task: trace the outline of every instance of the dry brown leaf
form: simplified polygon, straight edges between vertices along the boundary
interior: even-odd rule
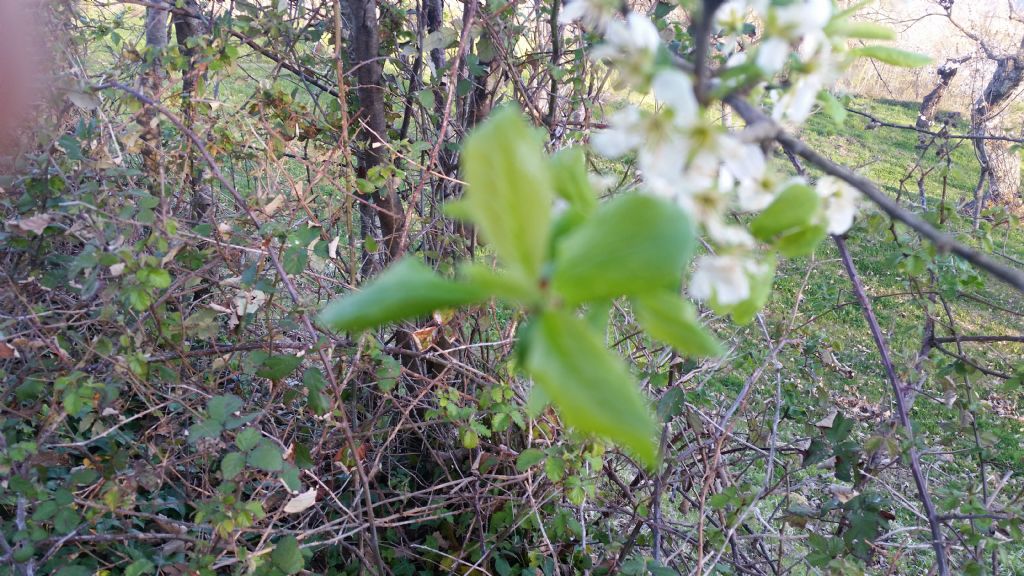
[[[317,490],[315,487],[290,499],[283,509],[284,512],[288,514],[300,513],[313,506],[316,502]]]
[[[18,220],[8,221],[8,225],[24,232],[32,232],[40,236],[45,229],[52,221],[50,214],[38,214],[38,215]]]

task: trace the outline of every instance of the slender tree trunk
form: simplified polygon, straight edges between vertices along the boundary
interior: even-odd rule
[[[179,50],[188,58],[188,65],[182,76],[181,112],[184,123],[190,130],[194,130],[196,115],[195,99],[201,82],[204,78],[206,67],[200,60],[200,51],[198,42],[209,33],[206,23],[200,18],[181,13],[175,13],[172,18]],[[213,199],[211,187],[205,181],[205,163],[197,160],[197,150],[190,144],[186,161],[186,185],[190,193],[190,216],[193,221],[201,224],[209,219]],[[202,13],[197,0],[185,0],[183,6],[186,11],[197,16]]]
[[[141,79],[141,91],[154,100],[159,100],[165,76],[162,63],[162,57],[168,42],[168,10],[162,8],[146,7],[145,32],[147,66]],[[146,107],[139,115],[138,122],[142,128],[141,139],[143,143],[142,153],[144,170],[149,177],[151,189],[156,195],[160,195],[160,162],[159,158],[160,136],[157,111],[151,107]]]
[[[383,67],[379,52],[380,47],[376,0],[351,0],[352,28],[350,36],[350,51],[358,85],[359,110],[355,118],[355,127],[364,145],[359,152],[357,173],[360,178],[366,178],[372,168],[388,163],[386,140],[388,136],[386,119],[382,72]],[[380,241],[384,250],[381,265],[385,264],[398,254],[401,244],[398,235],[403,228],[404,216],[400,200],[393,186],[386,185],[371,195],[372,206],[360,204],[361,230],[365,241],[373,237],[374,216],[380,224]],[[372,259],[365,259],[363,269],[364,275],[372,272]]]

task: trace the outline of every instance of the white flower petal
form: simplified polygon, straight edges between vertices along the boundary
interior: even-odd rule
[[[766,160],[762,149],[757,144],[742,144],[729,136],[728,143],[722,147],[722,159],[727,169],[736,179],[741,180],[759,179],[763,177],[766,169]]]
[[[756,65],[767,75],[774,75],[782,69],[791,51],[790,45],[788,41],[784,39],[776,37],[770,37],[762,42],[758,49],[755,61]]]
[[[699,113],[699,106],[695,94],[692,80],[686,73],[674,69],[670,69],[658,73],[652,82],[652,86],[655,97],[673,110],[677,120],[687,125],[691,124]]]
[[[735,255],[721,255],[719,256],[704,256],[698,259],[695,271],[691,279],[689,291],[693,297],[703,300],[714,299],[719,305],[728,306],[742,302],[750,296],[750,286],[749,281],[742,258]]]

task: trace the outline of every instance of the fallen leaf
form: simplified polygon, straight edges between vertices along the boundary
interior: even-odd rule
[[[317,489],[314,487],[290,499],[284,507],[283,512],[290,514],[299,513],[304,511],[314,505],[316,501]]]
[[[40,236],[51,221],[50,214],[40,214],[32,217],[8,222],[9,225],[13,227],[25,232],[32,232]]]
[[[0,359],[6,359],[15,358],[19,357],[18,351],[13,347],[4,342],[0,342]]]
[[[830,485],[830,491],[835,498],[841,503],[845,503],[851,500],[858,495],[858,492],[852,488],[837,484]]]
[[[285,197],[281,194],[279,194],[271,200],[263,209],[264,214],[270,216],[274,214],[285,202]]]
[[[824,428],[831,429],[838,412],[837,410],[833,410],[830,414],[816,423],[815,422],[815,426],[819,428]]]
[[[101,103],[99,99],[95,95],[82,92],[73,91],[68,93],[68,97],[74,105],[83,110],[90,111],[99,107]]]
[[[437,330],[437,326],[432,326],[412,332],[413,339],[417,347],[418,351],[422,351],[432,345],[434,340],[434,336]]]
[[[333,259],[337,258],[337,248],[339,244],[340,240],[340,235],[331,240],[328,246],[329,257]]]
[[[233,298],[235,309],[239,317],[255,312],[268,300],[267,296],[263,291],[257,290],[241,292]]]
[[[117,277],[121,275],[124,272],[126,265],[125,263],[118,263],[110,266],[109,271],[112,276]]]
[[[161,265],[165,266],[176,257],[177,253],[179,252],[183,245],[181,243],[171,246],[167,253],[162,257],[161,261]]]

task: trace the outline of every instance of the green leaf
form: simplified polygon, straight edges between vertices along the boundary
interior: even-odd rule
[[[823,90],[819,92],[817,99],[821,103],[824,110],[830,117],[837,128],[842,128],[845,122],[847,115],[847,110],[840,101],[827,90]]]
[[[255,467],[268,472],[275,472],[281,470],[283,463],[280,450],[272,444],[268,443],[264,443],[249,453],[247,460],[249,464]]]
[[[781,237],[776,241],[775,246],[779,251],[783,255],[791,258],[805,256],[811,253],[827,235],[827,229],[826,225],[822,223],[804,227],[786,234]]]
[[[851,51],[855,56],[872,58],[884,63],[900,67],[915,68],[927,65],[933,61],[929,56],[886,46],[873,45],[856,48]]]
[[[632,194],[623,196],[601,206],[590,219],[567,235],[558,245],[551,287],[572,303],[678,288],[684,268],[692,254],[695,242],[693,228],[689,219],[675,204],[648,196]]]
[[[419,261],[409,258],[395,264],[357,293],[344,296],[328,305],[319,315],[319,322],[335,330],[359,331],[400,320],[429,314],[435,310],[462,306],[486,300],[490,295],[480,287],[444,280]]]
[[[54,529],[57,534],[66,534],[71,532],[77,527],[81,520],[79,514],[71,507],[63,507],[58,511],[53,520]]]
[[[139,576],[146,574],[153,573],[156,567],[152,561],[142,558],[134,562],[127,567],[124,572],[124,576]]]
[[[293,372],[301,362],[302,358],[292,355],[276,355],[265,359],[262,366],[257,372],[257,376],[263,377],[275,381],[279,381]]]
[[[158,268],[147,267],[139,270],[136,274],[137,280],[151,288],[162,289],[169,287],[171,283],[171,275],[165,270]]]
[[[462,157],[463,172],[467,185],[464,206],[483,237],[510,271],[527,279],[538,279],[547,251],[553,192],[553,185],[542,141],[516,108],[507,107],[495,113],[466,139]]]
[[[597,197],[591,185],[586,166],[586,158],[582,148],[567,148],[558,152],[551,157],[552,174],[554,181],[555,192],[571,206],[584,214],[590,214],[597,206]]]
[[[471,428],[468,428],[463,431],[462,440],[463,447],[467,449],[474,449],[478,447],[480,442],[479,434]]]
[[[519,455],[516,462],[516,469],[520,472],[524,472],[534,465],[545,459],[545,454],[542,450],[531,448],[522,451]]]
[[[301,274],[305,269],[308,259],[308,253],[306,245],[300,246],[293,246],[286,250],[283,260],[283,267],[286,274],[293,275]]]
[[[245,468],[245,457],[242,453],[236,452],[232,452],[224,456],[221,463],[221,472],[223,480],[227,481],[235,478]]]
[[[62,567],[56,572],[55,576],[91,576],[96,573],[94,570],[83,566],[75,565],[67,565]]]
[[[189,443],[195,444],[204,439],[211,438],[217,438],[223,430],[223,424],[212,419],[207,419],[194,424],[188,428]]]
[[[886,26],[870,22],[851,22],[845,19],[841,19],[835,21],[825,28],[827,33],[843,36],[849,38],[879,40],[897,40],[896,32],[892,29]]]
[[[297,540],[294,536],[287,536],[280,539],[276,544],[271,554],[271,562],[286,575],[296,574],[304,568],[304,559],[301,553]]]
[[[566,423],[582,432],[603,436],[626,448],[647,465],[653,466],[658,455],[655,441],[656,425],[645,399],[622,360],[609,351],[584,321],[563,311],[549,311],[541,314],[526,334],[526,368],[535,381],[554,402]]]
[[[658,400],[656,412],[661,422],[667,423],[680,414],[685,404],[685,393],[681,388],[673,387],[666,391],[664,395]]]
[[[783,190],[773,202],[750,223],[750,231],[758,239],[770,243],[775,237],[810,224],[819,213],[820,203],[820,198],[816,191],[809,186],[801,184],[794,184]]]
[[[718,340],[704,329],[697,318],[694,306],[676,294],[666,291],[633,298],[633,310],[639,323],[651,337],[670,345],[682,354],[701,357],[706,356],[716,356],[722,354],[723,350]]]
[[[478,263],[467,263],[460,266],[458,275],[471,285],[476,286],[490,295],[506,300],[518,302],[524,305],[529,306],[540,302],[543,296],[536,283],[528,281],[520,276],[507,273],[500,270],[493,270],[488,266]]]
[[[565,460],[560,457],[554,457],[546,459],[545,463],[545,473],[550,482],[559,482],[564,477],[565,469]]]
[[[281,479],[288,489],[294,492],[298,492],[301,488],[300,472],[299,468],[291,463],[285,462],[283,465],[283,469],[280,475]]]
[[[238,448],[244,452],[250,451],[257,446],[261,437],[260,432],[253,428],[246,428],[238,433],[235,438],[235,443]]]
[[[234,395],[224,395],[211,398],[208,402],[207,407],[207,413],[212,420],[223,423],[235,412],[239,410],[243,405],[243,401],[238,397]]]

